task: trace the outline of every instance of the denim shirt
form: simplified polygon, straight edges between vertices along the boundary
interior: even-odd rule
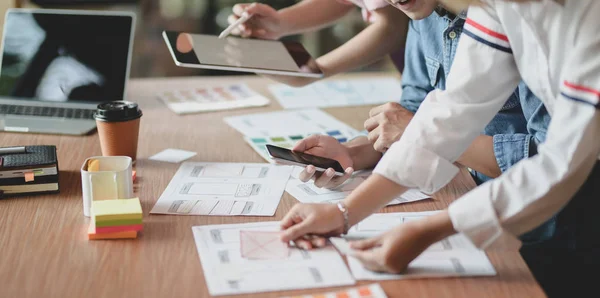
[[[416,112],[428,93],[436,89],[445,89],[446,80],[452,64],[466,17],[465,13],[455,17],[436,12],[424,19],[410,22],[405,51],[405,65],[402,77],[402,84],[403,92],[400,103],[405,109]],[[550,117],[543,103],[521,82],[500,111],[485,128],[483,133],[493,137],[494,154],[502,173],[522,159],[535,155],[537,151],[537,145],[545,140]],[[521,237],[524,243],[540,241],[551,237],[554,231],[554,219],[544,225]],[[472,171],[475,181],[479,184],[491,179],[482,174]]]
[[[401,99],[400,104],[410,111],[415,112],[428,93],[436,89],[445,89],[446,80],[454,58],[464,23],[466,14],[455,17],[435,13],[424,19],[410,22],[405,52],[405,66],[402,78],[403,93]],[[533,94],[522,82],[509,98],[501,110],[484,129],[483,133],[493,137],[494,151],[498,165],[503,172],[520,160],[536,153],[537,144],[545,140],[546,131],[550,118],[542,102]],[[479,173],[473,173],[481,183],[490,179]]]

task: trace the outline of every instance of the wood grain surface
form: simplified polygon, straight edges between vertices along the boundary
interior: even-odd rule
[[[0,146],[50,144],[58,146],[61,194],[0,200],[0,297],[209,297],[201,266],[192,235],[191,227],[197,225],[236,223],[279,220],[297,201],[286,192],[274,217],[229,217],[150,215],[148,213],[177,170],[178,165],[152,161],[148,157],[166,148],[176,148],[198,152],[192,161],[215,162],[265,162],[243,140],[240,134],[223,122],[222,117],[282,109],[275,100],[268,107],[233,111],[180,116],[173,113],[157,99],[156,94],[163,90],[244,82],[256,90],[270,97],[266,87],[269,81],[255,76],[234,76],[236,77],[155,79],[131,80],[128,89],[128,99],[139,103],[144,113],[141,124],[135,193],[141,200],[144,213],[144,230],[137,240],[88,241],[86,235],[89,219],[83,216],[81,186],[79,170],[85,158],[101,154],[98,137],[95,132],[87,136],[71,136],[0,133]],[[390,297],[544,297],[543,292],[537,284],[517,251],[520,243],[513,238],[506,236],[487,252],[499,275],[493,277],[429,279],[380,282]],[[450,185],[435,195],[434,199],[384,209],[385,212],[438,210],[447,207],[448,203],[475,185],[464,169]],[[360,130],[370,107],[325,108],[328,113]],[[333,289],[315,289],[306,291],[294,291],[255,294],[247,297],[275,297],[303,293],[317,293]]]

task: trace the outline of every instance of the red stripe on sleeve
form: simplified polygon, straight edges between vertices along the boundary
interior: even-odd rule
[[[469,24],[474,27],[489,35],[497,38],[507,42],[509,41],[507,36],[492,30],[491,30],[476,22],[471,19],[467,19],[465,23]]]
[[[572,84],[567,81],[563,81],[565,82],[563,84],[567,87],[578,91],[582,91],[594,94],[595,95],[600,97],[600,91],[595,90],[584,86]]]

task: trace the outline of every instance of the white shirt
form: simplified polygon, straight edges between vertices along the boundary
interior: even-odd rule
[[[500,177],[476,188],[450,205],[449,213],[455,229],[466,234],[478,247],[484,247],[493,242],[503,229],[518,235],[533,229],[558,212],[572,197],[586,179],[600,154],[600,12],[600,0],[547,0],[518,3],[490,0],[483,5],[470,8],[464,30],[447,83],[447,90],[431,92],[421,106],[400,140],[391,147],[376,167],[375,172],[401,185],[418,188],[431,194],[448,183],[459,170],[453,163],[500,109],[521,78],[544,103],[552,117],[545,143],[541,145],[536,156],[519,162]]]

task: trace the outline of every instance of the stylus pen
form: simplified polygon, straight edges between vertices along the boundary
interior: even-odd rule
[[[238,26],[245,22],[249,20],[253,15],[244,12],[240,18],[226,28],[218,37],[220,39],[225,37],[229,35],[231,32],[233,30]]]
[[[5,148],[0,148],[0,155],[9,154],[21,153],[25,153],[26,151],[25,147],[9,147]]]

